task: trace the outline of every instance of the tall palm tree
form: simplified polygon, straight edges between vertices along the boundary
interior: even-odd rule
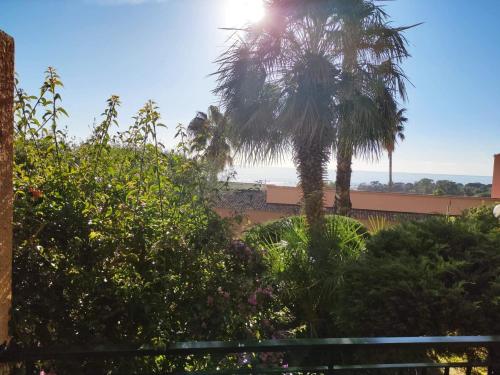
[[[356,49],[351,53],[351,38],[346,30],[366,30],[364,23],[371,17],[356,14],[355,20],[363,20],[360,27],[345,27],[352,22],[347,19],[353,2],[366,6],[374,14],[371,18],[382,17],[383,13],[374,6],[372,0],[267,0],[266,5],[267,15],[263,22],[236,30],[232,44],[218,61],[216,94],[220,95],[221,101],[231,122],[237,152],[251,162],[279,160],[290,151],[297,167],[311,242],[312,257],[322,258],[319,241],[324,224],[323,187],[325,169],[334,149],[356,151],[379,150],[382,133],[375,101],[367,102],[366,97],[375,97],[380,85],[391,86],[400,78],[398,67],[390,61],[406,54],[398,29],[377,29],[381,22],[370,28],[362,37],[354,37]],[[378,143],[359,142],[360,135],[366,139],[376,139]],[[359,61],[359,57],[369,52],[371,57]],[[364,44],[376,46],[364,49]]]
[[[406,96],[405,83],[406,78],[399,66],[403,59],[409,56],[403,32],[410,27],[392,27],[384,10],[373,1],[363,0],[335,0],[336,22],[338,26],[336,32],[337,44],[342,61],[342,89],[339,99],[339,120],[337,146],[337,167],[336,190],[334,208],[337,213],[348,215],[351,209],[350,190],[352,157],[358,155],[371,157],[379,155],[383,149],[384,142],[390,129],[390,118],[386,117],[387,111],[380,111],[379,98],[389,92],[395,101],[398,96],[404,100]]]
[[[393,153],[395,149],[395,146],[398,140],[403,141],[405,138],[404,132],[405,128],[405,124],[408,120],[405,115],[406,109],[402,108],[397,111],[394,121],[392,125],[392,131],[390,135],[385,144],[385,148],[388,152],[389,164],[389,189],[392,189],[393,185],[393,171],[392,173],[393,165]]]
[[[315,3],[292,0],[271,0],[266,3],[267,15],[263,22],[240,29],[228,49],[218,60],[219,68],[216,73],[218,82],[215,92],[219,95],[233,126],[233,133],[238,154],[249,162],[267,162],[281,159],[290,152],[297,167],[298,175],[303,194],[303,203],[309,231],[311,255],[319,260],[323,255],[318,244],[324,224],[323,184],[326,165],[329,161],[336,134],[336,111],[334,102],[337,95],[339,76],[338,62],[339,58],[332,36],[335,25],[329,21],[330,14],[319,10]]]
[[[188,133],[190,136],[191,151],[198,153],[208,162],[212,170],[212,177],[216,178],[218,173],[224,170],[225,166],[232,165],[231,147],[229,138],[230,126],[228,119],[216,106],[209,106],[207,113],[202,112],[198,112],[188,126]]]

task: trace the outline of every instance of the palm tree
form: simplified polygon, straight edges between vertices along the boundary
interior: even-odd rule
[[[398,139],[402,142],[405,138],[404,132],[405,128],[404,124],[408,121],[407,117],[405,115],[406,109],[402,108],[396,112],[396,114],[393,125],[393,130],[385,144],[385,148],[388,152],[389,164],[389,189],[392,189],[393,183],[392,173],[393,161],[393,153]]]
[[[231,148],[229,137],[230,127],[228,119],[216,106],[210,106],[207,113],[201,112],[197,112],[195,117],[188,126],[188,132],[190,139],[191,152],[197,153],[201,154],[202,158],[206,160],[211,168],[211,175],[216,181],[218,173],[224,170],[226,166],[232,165]]]
[[[309,6],[310,2],[271,0],[266,3],[268,17],[262,22],[239,30],[231,45],[218,61],[219,67],[216,73],[218,82],[215,92],[219,95],[233,126],[236,152],[248,162],[267,162],[281,159],[290,152],[296,165],[303,196],[304,209],[311,241],[309,246],[314,258],[322,257],[318,244],[324,223],[323,186],[325,167],[329,160],[335,138],[336,116],[334,102],[338,90],[339,70],[337,66],[339,57],[331,36],[336,26],[329,22],[329,14]]]
[[[371,157],[379,155],[384,147],[384,142],[390,129],[390,122],[386,110],[380,111],[379,98],[389,93],[395,101],[397,97],[406,98],[405,77],[399,66],[403,59],[410,56],[406,48],[407,43],[402,33],[410,27],[393,27],[389,24],[388,16],[383,9],[372,1],[362,0],[335,0],[335,7],[338,27],[336,31],[337,44],[342,61],[342,88],[339,99],[339,120],[337,146],[337,167],[336,190],[334,208],[336,213],[348,215],[351,209],[350,190],[352,157],[358,155]]]
[[[232,124],[236,151],[250,162],[279,160],[290,151],[297,167],[313,255],[318,258],[323,256],[319,244],[324,223],[323,190],[325,167],[336,148],[339,161],[347,161],[345,169],[350,181],[350,163],[353,153],[382,150],[381,140],[387,131],[386,122],[382,121],[375,99],[382,87],[392,89],[398,87],[404,94],[404,81],[397,65],[393,63],[407,54],[399,29],[391,28],[381,21],[385,14],[369,0],[267,0],[267,17],[260,23],[236,30],[232,44],[218,61],[216,94],[220,95],[221,101]],[[349,181],[338,178],[340,185],[349,187]]]

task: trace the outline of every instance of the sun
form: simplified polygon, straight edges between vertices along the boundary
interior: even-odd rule
[[[263,0],[226,0],[225,4],[226,22],[228,23],[228,27],[240,27],[245,25],[245,24],[258,22],[264,17],[265,13],[265,9]]]

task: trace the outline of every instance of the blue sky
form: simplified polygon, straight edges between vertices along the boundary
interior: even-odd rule
[[[227,9],[234,9],[236,2],[253,0],[0,0],[0,28],[15,37],[17,68],[23,87],[29,91],[37,90],[41,83],[44,71],[49,65],[57,68],[65,84],[63,99],[71,117],[65,121],[71,134],[79,138],[86,137],[94,118],[102,112],[107,98],[112,94],[119,94],[123,103],[120,112],[121,125],[123,129],[131,122],[130,118],[149,98],[157,101],[168,128],[162,136],[167,146],[172,144],[176,123],[187,123],[196,112],[218,102],[211,93],[215,79],[207,76],[217,68],[213,62],[223,49],[228,34],[219,27],[233,26],[234,18]],[[492,175],[493,154],[500,152],[500,32],[498,25],[500,14],[500,1],[492,0],[469,1],[463,0],[396,0],[385,5],[396,26],[424,22],[422,26],[407,32],[412,57],[403,65],[414,86],[409,88],[407,139],[395,150],[394,171],[453,174]],[[387,162],[384,155],[378,162],[357,160],[353,168],[364,170],[386,170]],[[290,160],[283,165],[292,165]]]

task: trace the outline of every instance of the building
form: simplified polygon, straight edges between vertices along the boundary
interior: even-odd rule
[[[494,168],[491,198],[456,196],[441,196],[410,194],[357,191],[351,191],[352,211],[352,216],[368,225],[371,218],[382,219],[391,223],[437,215],[459,216],[464,210],[485,205],[495,206],[493,205],[500,202],[500,154],[496,154],[494,161]],[[299,187],[293,187],[270,185],[240,184],[240,188],[228,192],[222,196],[217,205],[216,211],[223,217],[241,217],[241,229],[256,224],[300,213],[301,192]],[[333,189],[326,189],[325,194],[325,210],[332,212],[335,193]]]
[[[500,201],[500,154],[496,154],[494,157],[493,179],[492,183],[492,187],[491,198],[494,199],[499,199]]]

